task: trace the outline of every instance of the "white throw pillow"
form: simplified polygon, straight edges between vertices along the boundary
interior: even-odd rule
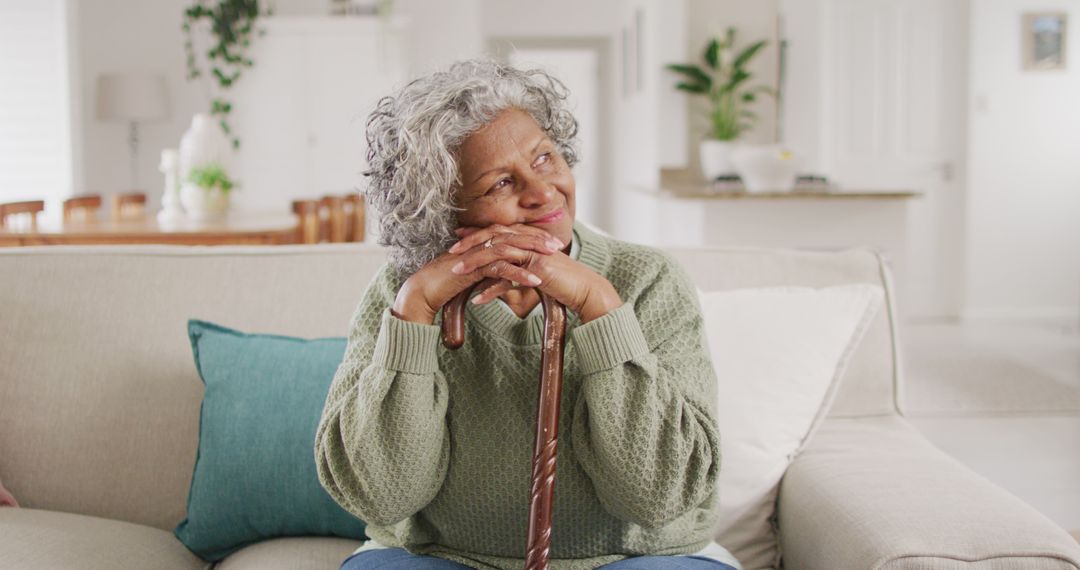
[[[778,561],[777,537],[771,524],[779,483],[786,469],[827,412],[847,364],[882,303],[883,289],[877,284],[848,284],[818,288],[788,286],[708,292],[699,291],[711,359],[718,379],[718,421],[721,438],[722,467],[719,479],[720,521],[716,529],[716,540],[738,558],[746,570],[772,569]]]

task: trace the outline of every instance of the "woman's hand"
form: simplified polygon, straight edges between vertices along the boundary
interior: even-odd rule
[[[540,284],[544,279],[515,261],[532,257],[547,256],[558,252],[563,245],[558,240],[542,229],[524,225],[508,226],[491,226],[499,229],[500,236],[492,248],[484,248],[482,242],[471,250],[462,247],[452,248],[424,266],[405,281],[398,293],[391,311],[397,318],[427,324],[433,324],[435,316],[442,307],[462,291],[485,279],[493,283],[509,283],[513,281],[532,286]],[[476,259],[477,250],[499,250],[500,255],[490,259],[481,267],[462,273],[455,272],[451,269],[464,259]]]
[[[484,286],[472,302],[481,303],[490,302],[515,286],[511,281],[518,281],[543,291],[577,314],[583,323],[596,319],[622,304],[621,298],[608,280],[591,269],[560,251],[549,253],[515,247],[510,241],[517,231],[529,232],[544,231],[532,226],[519,224],[512,226],[493,225],[484,228],[468,227],[459,228],[456,232],[464,238],[450,248],[449,252],[463,252],[459,261],[452,269],[455,274],[464,275],[480,273],[490,277],[489,266],[509,261],[541,279],[539,284],[504,277]],[[490,238],[493,244],[489,249],[482,246]]]

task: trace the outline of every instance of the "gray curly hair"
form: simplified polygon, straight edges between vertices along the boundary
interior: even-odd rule
[[[552,141],[570,166],[577,162],[577,122],[566,107],[567,89],[561,82],[540,69],[521,70],[487,59],[475,59],[454,63],[449,68],[413,80],[393,95],[381,99],[367,120],[368,168],[363,174],[370,180],[363,192],[377,212],[381,245],[390,246],[389,264],[403,276],[409,276],[442,253],[456,240],[457,212],[465,210],[455,204],[455,192],[462,185],[457,160],[457,151],[468,136],[493,120],[505,109],[517,108],[529,113]]]

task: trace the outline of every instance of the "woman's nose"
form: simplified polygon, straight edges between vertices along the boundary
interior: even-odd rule
[[[541,176],[533,174],[522,177],[523,186],[520,199],[523,206],[533,206],[546,203],[551,200],[556,191],[555,187]]]

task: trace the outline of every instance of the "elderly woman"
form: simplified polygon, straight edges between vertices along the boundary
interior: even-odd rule
[[[575,221],[575,120],[565,107],[566,89],[549,75],[479,60],[463,62],[414,81],[381,102],[368,120],[369,198],[379,215],[380,242],[390,248],[389,260],[368,285],[353,316],[348,346],[328,395],[315,442],[319,480],[335,500],[367,523],[370,539],[342,564],[342,569],[523,568],[525,555],[543,318],[537,290],[545,292],[568,308],[551,550],[552,569],[733,568],[739,563],[713,540],[721,440],[715,422],[716,379],[703,343],[703,323],[694,287],[681,267],[661,251],[608,238]],[[466,343],[453,352],[441,346],[441,308],[457,294],[479,284],[466,309]]]

